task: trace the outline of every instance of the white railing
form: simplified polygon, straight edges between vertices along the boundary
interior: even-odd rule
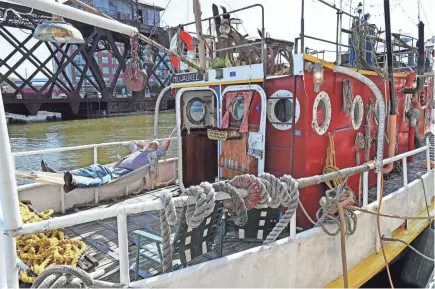
[[[158,210],[162,208],[161,200],[154,200],[141,203],[125,204],[121,206],[113,206],[109,208],[103,208],[90,211],[85,211],[66,216],[62,216],[36,223],[27,224],[23,224],[21,228],[11,231],[4,232],[9,236],[13,237],[66,227],[109,218],[113,217],[117,217],[119,250],[120,270],[120,281],[122,285],[130,285],[129,271],[128,250],[128,241],[127,221],[126,216],[132,214],[136,214],[148,211]],[[406,159],[411,156],[426,151],[428,166],[427,170],[430,171],[430,159],[429,154],[430,146],[427,141],[427,145],[418,149],[398,155],[383,161],[383,166],[396,161],[403,160],[404,184],[402,185],[407,186],[407,166]],[[349,173],[349,169],[345,169],[339,170],[348,175],[353,175],[363,173],[363,207],[367,207],[368,199],[368,171],[375,169],[375,163],[359,166],[354,168],[353,172]],[[189,197],[178,197],[174,199],[174,205],[189,204],[194,204],[196,199]],[[80,149],[106,146],[109,144],[101,144],[99,145],[94,145],[75,147],[73,149]],[[217,199],[221,200],[229,198],[229,195],[222,192],[217,192]],[[318,177],[314,177],[304,178],[304,182]],[[30,152],[16,153],[22,155],[29,155]],[[323,176],[329,177],[334,175],[334,172]],[[35,153],[45,153],[47,150],[37,151]],[[290,235],[296,235],[295,228],[292,228],[293,233]],[[62,151],[69,150],[73,150],[70,148],[63,148]],[[124,142],[118,143],[110,143],[111,144],[127,144]],[[50,149],[51,152],[58,151]],[[378,181],[378,188],[381,186]]]
[[[89,149],[93,149],[93,158],[94,164],[98,164],[98,148],[102,147],[117,146],[125,146],[130,144],[131,140],[127,141],[113,142],[104,143],[75,146],[58,148],[38,150],[31,151],[13,152],[12,155],[14,159],[18,157],[27,156],[39,155],[43,154],[59,152],[76,151]],[[173,137],[169,138],[154,139],[157,141],[161,141],[169,139],[170,140],[176,140],[178,137]]]

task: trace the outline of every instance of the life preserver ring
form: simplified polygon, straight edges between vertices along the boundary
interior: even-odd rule
[[[187,32],[182,30],[179,31],[179,32],[172,37],[170,44],[170,50],[175,53],[182,47],[182,43],[180,43],[180,39],[186,45],[187,49],[187,53],[186,58],[190,60],[192,60],[194,56],[195,50],[195,46],[191,45],[193,37]],[[170,59],[175,71],[183,71],[188,69],[188,65],[186,64],[177,57],[173,56],[170,56]],[[179,54],[183,55],[185,53],[183,52]]]

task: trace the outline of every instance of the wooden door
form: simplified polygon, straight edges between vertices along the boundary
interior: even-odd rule
[[[191,129],[189,134],[185,129],[182,133],[183,175],[183,181],[186,188],[193,185],[199,185],[200,183],[205,181],[210,182],[214,182],[218,174],[217,153],[217,142],[208,138],[206,129]]]

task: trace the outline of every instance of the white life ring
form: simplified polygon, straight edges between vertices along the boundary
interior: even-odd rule
[[[358,130],[361,126],[363,120],[364,112],[364,105],[361,96],[357,95],[354,99],[352,103],[351,117],[352,123],[352,127],[355,129],[353,130]]]
[[[314,102],[313,109],[312,128],[320,135],[321,135],[325,134],[329,127],[331,119],[331,104],[329,96],[326,92],[322,91],[318,93]],[[323,119],[324,120],[319,123],[318,116],[321,112],[319,109],[321,108],[321,105],[323,105]]]

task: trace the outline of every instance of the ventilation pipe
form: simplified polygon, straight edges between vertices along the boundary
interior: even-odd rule
[[[424,43],[424,24],[421,20],[418,25],[418,50],[417,71],[417,84],[415,88],[405,88],[404,91],[405,94],[410,94],[414,95],[419,93],[423,89],[424,81],[423,74],[424,76],[424,65],[425,61],[424,54],[425,50]]]

